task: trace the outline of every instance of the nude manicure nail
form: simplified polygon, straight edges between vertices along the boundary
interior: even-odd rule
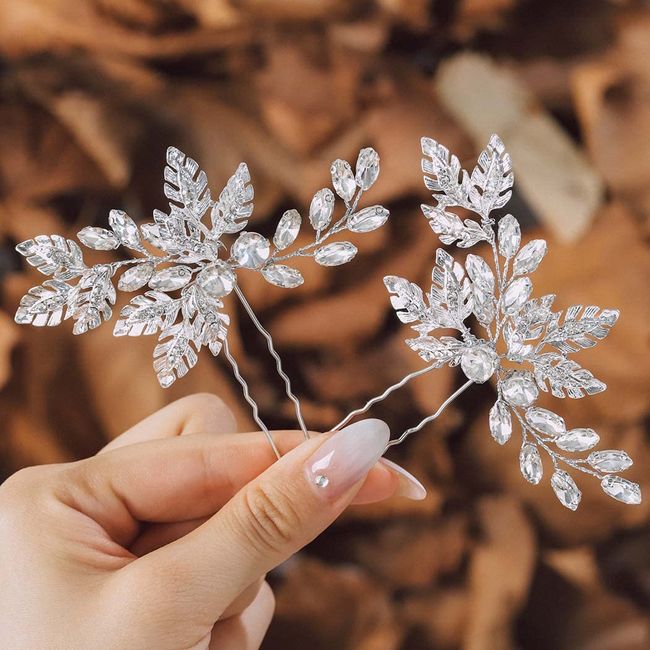
[[[414,500],[422,500],[426,497],[427,493],[425,488],[416,477],[399,465],[387,459],[383,458],[378,462],[386,467],[398,477],[399,481],[398,487],[395,496],[402,496]]]
[[[386,423],[377,419],[367,419],[348,426],[334,434],[324,443],[317,450],[306,462],[306,471],[308,479],[321,495],[329,499],[335,499],[344,494],[349,488],[362,479],[382,455],[390,436],[390,431]]]

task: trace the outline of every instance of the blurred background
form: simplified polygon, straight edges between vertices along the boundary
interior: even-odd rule
[[[24,465],[65,461],[89,455],[144,416],[183,395],[205,390],[222,396],[237,413],[242,431],[253,427],[237,386],[223,360],[204,355],[195,370],[167,391],[160,389],[150,365],[154,339],[113,339],[111,324],[75,338],[68,323],[53,329],[18,328],[11,319],[21,296],[43,278],[23,264],[14,244],[41,233],[73,234],[85,225],[104,225],[109,208],[124,208],[137,220],[151,220],[151,209],[167,207],[161,188],[165,148],[173,143],[201,162],[216,194],[241,160],[248,162],[256,192],[255,229],[270,235],[282,211],[295,205],[305,214],[313,191],[329,183],[329,162],[339,157],[354,161],[361,146],[374,146],[382,155],[382,173],[366,200],[391,208],[390,225],[360,238],[356,262],[336,270],[302,264],[306,284],[293,291],[276,290],[252,275],[243,289],[272,333],[302,401],[310,429],[326,430],[350,410],[422,364],[403,341],[409,331],[394,317],[381,279],[387,272],[427,283],[437,242],[418,206],[429,198],[421,180],[419,138],[425,134],[446,144],[469,167],[493,130],[500,134],[514,161],[516,191],[509,208],[524,224],[526,238],[547,237],[551,250],[534,277],[536,295],[558,293],[557,305],[591,304],[622,309],[621,319],[606,342],[581,353],[581,362],[610,386],[604,395],[554,405],[572,427],[591,426],[601,434],[603,448],[625,448],[636,461],[625,477],[648,484],[649,339],[650,221],[650,9],[646,3],[618,0],[5,0],[0,6],[0,469],[3,479]],[[440,418],[392,454],[424,482],[430,494],[423,502],[394,501],[350,510],[333,528],[270,577],[278,598],[277,615],[264,647],[359,650],[482,649],[639,650],[649,648],[650,562],[649,503],[627,507],[605,496],[591,477],[577,477],[585,497],[576,514],[561,507],[546,480],[534,488],[519,476],[516,440],[502,448],[492,442],[486,423],[495,388],[488,384],[471,389]],[[274,428],[294,427],[293,412],[258,334],[231,300],[231,344],[267,420]],[[375,410],[398,433],[433,411],[462,380],[457,369],[442,369],[418,379]]]

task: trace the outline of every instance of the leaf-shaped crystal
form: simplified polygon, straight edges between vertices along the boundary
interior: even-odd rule
[[[356,183],[363,191],[368,190],[375,182],[379,174],[379,154],[372,148],[364,148],[359,153],[356,165],[356,173],[355,177]]]
[[[489,426],[492,437],[501,445],[505,444],[511,437],[512,429],[512,424],[510,412],[506,404],[500,400],[497,400],[489,412]]]
[[[331,168],[332,184],[337,194],[347,203],[352,199],[357,188],[352,170],[350,165],[346,160],[337,159],[332,163]]]
[[[285,211],[278,223],[273,239],[273,243],[278,250],[283,250],[294,243],[299,233],[302,219],[298,211],[294,209]]]
[[[498,357],[494,349],[486,345],[478,345],[467,348],[464,352],[461,358],[461,367],[466,376],[473,381],[477,383],[483,383],[489,379],[493,374],[498,364]]]
[[[154,273],[155,267],[152,262],[146,262],[135,265],[123,273],[118,282],[118,289],[125,291],[134,291],[146,285]]]
[[[215,238],[224,233],[233,234],[243,229],[246,225],[253,211],[254,206],[252,202],[254,195],[254,190],[250,182],[250,175],[246,163],[240,163],[235,173],[231,176],[211,210],[212,231]]]
[[[516,218],[512,215],[508,214],[499,221],[498,228],[498,244],[500,254],[506,258],[510,258],[514,256],[519,248],[521,240],[521,233],[520,226]]]
[[[117,248],[120,243],[114,233],[104,228],[94,227],[89,227],[84,228],[78,232],[77,237],[87,247],[97,250],[111,250]]]
[[[582,494],[571,476],[567,472],[557,469],[551,478],[551,484],[556,495],[559,500],[564,506],[573,511],[576,510],[580,502]]]
[[[514,371],[507,377],[500,382],[502,395],[507,402],[515,406],[526,407],[533,403],[538,397],[538,389],[531,373],[524,371]]]
[[[139,249],[141,246],[140,232],[135,222],[123,210],[111,210],[109,214],[109,221],[111,228],[119,240],[122,245],[132,249]]]
[[[627,453],[621,450],[603,450],[590,453],[587,459],[588,462],[595,470],[603,472],[620,472],[626,470],[634,463]]]
[[[330,222],[334,206],[334,195],[329,188],[323,188],[316,193],[313,198],[310,205],[309,214],[310,221],[314,229],[319,232],[328,226]]]
[[[521,447],[519,458],[520,470],[524,478],[529,482],[535,485],[539,483],[543,475],[543,467],[540,455],[536,445],[530,443],[526,443]]]
[[[281,264],[272,264],[262,269],[261,273],[268,282],[276,286],[284,288],[294,288],[304,283],[303,275],[297,269]]]
[[[626,504],[633,505],[637,505],[641,503],[642,497],[640,486],[636,483],[617,476],[605,476],[601,482],[601,486],[604,492],[611,497]]]
[[[529,425],[539,432],[553,437],[558,436],[566,432],[566,427],[563,418],[552,412],[544,408],[534,407],[526,410],[525,417]]]
[[[336,266],[344,264],[353,259],[357,252],[357,248],[352,244],[348,242],[336,242],[321,247],[316,250],[314,256],[315,261],[322,266]]]
[[[263,264],[269,256],[270,252],[270,244],[268,240],[260,234],[252,232],[243,232],[234,243],[231,248],[231,255],[237,261],[239,265],[245,268],[257,268]]]
[[[188,284],[192,277],[191,267],[179,265],[164,269],[155,273],[148,283],[150,288],[162,291],[171,291],[179,289]]]
[[[468,274],[473,283],[484,293],[489,294],[493,294],[495,283],[495,279],[491,268],[483,258],[477,255],[469,254],[467,257],[465,266]]]
[[[197,277],[197,284],[210,296],[214,298],[221,298],[231,293],[236,284],[236,276],[231,266],[219,259],[217,262],[201,271]]]
[[[597,445],[600,439],[598,434],[592,428],[577,428],[564,433],[555,440],[555,444],[564,451],[575,452],[585,451],[592,448]]]
[[[378,205],[367,207],[355,213],[349,217],[347,224],[349,230],[353,232],[362,233],[372,231],[384,225],[389,217],[389,212],[385,207]]]
[[[536,270],[547,251],[547,245],[545,240],[537,239],[529,242],[522,248],[516,256],[513,265],[513,271],[514,275],[524,275],[532,272]]]
[[[506,314],[511,315],[517,314],[529,298],[532,290],[532,281],[527,277],[514,279],[508,286],[503,295],[503,307]]]

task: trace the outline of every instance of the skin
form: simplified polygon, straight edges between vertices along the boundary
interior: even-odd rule
[[[277,463],[262,433],[236,433],[235,419],[220,399],[210,395],[195,395],[175,402],[134,426],[91,458],[72,463],[27,468],[16,473],[0,487],[0,646],[6,650],[40,648],[68,650],[95,648],[248,650],[259,647],[273,615],[274,599],[264,574],[291,556],[327,527],[349,504],[379,501],[394,494],[399,484],[396,475],[381,465],[375,465],[365,478],[334,500],[324,500],[305,477],[304,464],[326,438],[318,435],[304,443],[301,432],[285,431],[272,434],[284,456]]]

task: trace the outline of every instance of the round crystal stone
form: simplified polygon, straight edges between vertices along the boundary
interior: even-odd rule
[[[491,348],[487,346],[478,346],[467,349],[463,354],[461,360],[461,366],[463,371],[468,378],[477,383],[483,383],[491,377],[495,370],[498,362],[498,358],[496,352]]]
[[[256,268],[262,265],[270,255],[270,244],[268,240],[260,234],[252,232],[243,232],[234,243],[231,249],[231,253],[234,259],[244,268]]]
[[[534,380],[530,373],[523,371],[515,371],[501,382],[501,391],[504,398],[512,405],[524,407],[531,405],[538,397],[538,390]]]
[[[215,298],[221,298],[231,293],[236,283],[236,276],[231,267],[223,261],[217,261],[215,264],[203,270],[197,277],[197,283],[206,293]]]
[[[324,475],[317,475],[314,480],[315,484],[319,487],[322,488],[326,488],[329,483],[329,479]]]

